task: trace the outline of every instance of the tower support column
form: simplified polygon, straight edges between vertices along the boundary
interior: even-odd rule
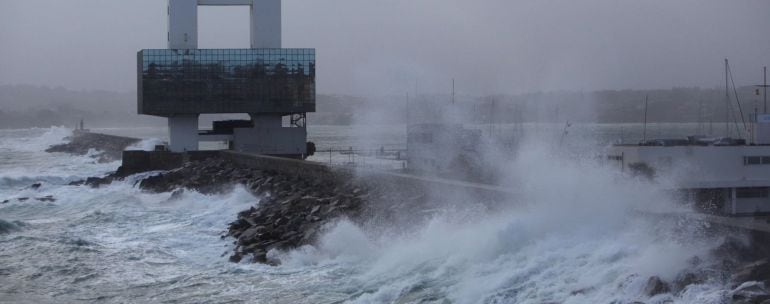
[[[233,145],[234,150],[245,152],[286,157],[299,158],[306,154],[306,144],[307,134],[305,128],[293,127],[283,127],[283,116],[280,114],[262,114],[250,114],[253,124],[253,128],[238,128],[234,129],[234,138]]]
[[[193,114],[191,115],[176,115],[168,118],[169,136],[169,147],[172,152],[198,151],[198,114]]]
[[[281,6],[281,0],[252,0],[250,10],[250,36],[251,48],[282,48],[282,42],[281,35],[282,31],[281,17],[282,19]]]

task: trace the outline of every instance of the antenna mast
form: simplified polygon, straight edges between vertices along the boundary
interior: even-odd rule
[[[763,69],[764,80],[763,85],[756,85],[756,87],[762,87],[764,91],[763,94],[764,103],[763,114],[767,114],[767,90],[768,86],[767,81],[767,69],[766,65]],[[757,89],[757,96],[759,93],[759,89]]]
[[[648,95],[646,95],[645,100],[644,120],[643,123],[643,141],[646,142],[646,135],[647,123],[648,105]]]
[[[730,123],[730,107],[729,92],[728,69],[728,60],[729,59],[725,58],[725,110],[726,108],[725,115],[725,136],[728,137],[730,136],[729,121]]]
[[[455,80],[453,77],[452,82],[452,92],[451,101],[454,106],[455,102]]]

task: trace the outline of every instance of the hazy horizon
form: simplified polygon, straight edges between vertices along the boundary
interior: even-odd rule
[[[770,28],[770,2],[757,0],[736,2],[670,1],[625,1],[593,0],[576,3],[569,1],[487,1],[480,3],[429,0],[423,1],[400,0],[376,3],[345,0],[306,2],[288,0],[283,2],[283,47],[313,47],[318,53],[318,93],[375,96],[406,93],[439,94],[450,91],[452,78],[456,78],[458,94],[476,95],[521,93],[543,91],[582,91],[684,87],[696,86],[710,88],[723,84],[723,58],[730,58],[737,86],[761,83],[762,66],[770,64],[770,38],[764,29]],[[166,1],[151,0],[131,1],[74,0],[65,2],[52,0],[30,1],[0,1],[0,85],[28,85],[66,88],[70,90],[132,92],[136,89],[135,54],[141,48],[166,48]],[[248,10],[240,7],[201,7],[200,16],[200,48],[248,47]]]

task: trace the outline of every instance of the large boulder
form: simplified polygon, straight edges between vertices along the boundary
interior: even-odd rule
[[[644,293],[649,296],[653,296],[670,292],[671,289],[667,283],[657,276],[653,276],[648,279],[644,289]]]
[[[140,139],[86,132],[76,132],[70,138],[70,142],[64,144],[54,145],[49,147],[45,152],[59,152],[77,155],[86,155],[91,148],[100,152],[94,156],[101,162],[107,162],[121,159],[122,153],[127,147],[140,141]]]
[[[753,281],[749,281],[751,282],[746,282],[740,285],[731,292],[731,297],[734,303],[762,303],[770,299],[770,295],[764,283]]]

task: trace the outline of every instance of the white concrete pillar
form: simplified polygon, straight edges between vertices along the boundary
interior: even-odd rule
[[[251,48],[282,48],[282,9],[281,0],[253,0],[249,1],[241,0],[168,0],[168,49],[198,49],[198,16],[197,5],[245,5],[250,4],[250,36]]]
[[[198,17],[197,8],[198,4],[197,0],[168,0],[167,15],[168,13],[168,49],[197,49],[198,45]]]
[[[250,39],[251,43],[251,48],[282,48],[281,32],[282,28],[281,19],[281,0],[252,0],[251,11],[251,35]]]
[[[198,117],[197,113],[192,115],[179,115],[168,118],[169,135],[169,145],[170,151],[174,152],[197,151],[198,149]]]

